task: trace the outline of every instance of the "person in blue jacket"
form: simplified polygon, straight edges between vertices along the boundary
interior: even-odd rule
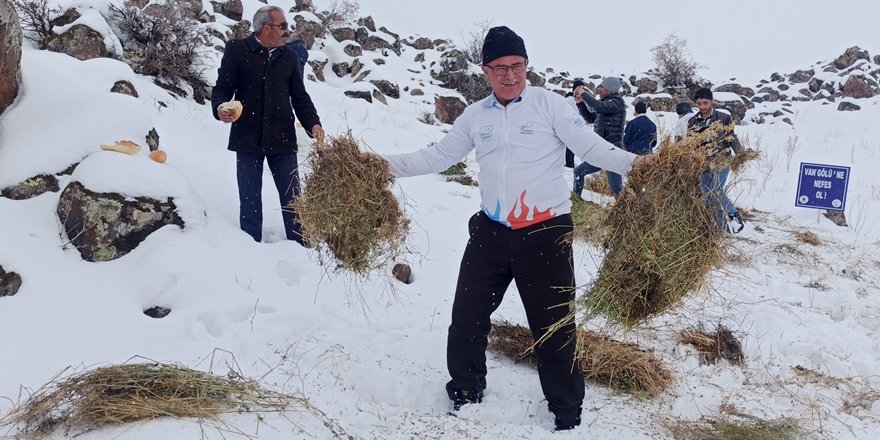
[[[650,153],[657,143],[657,126],[646,116],[647,107],[644,102],[638,102],[634,105],[635,113],[635,117],[627,123],[624,131],[623,146],[625,150],[638,155],[642,155]]]

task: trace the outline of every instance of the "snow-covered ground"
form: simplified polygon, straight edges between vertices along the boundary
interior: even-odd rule
[[[396,189],[414,223],[405,260],[413,266],[414,282],[406,286],[390,279],[390,268],[365,280],[335,274],[320,266],[313,252],[285,240],[271,178],[264,173],[264,243],[256,243],[238,229],[234,155],[225,149],[229,127],[213,119],[208,106],[173,97],[119,61],[104,59],[84,61],[26,46],[22,58],[22,91],[14,106],[0,116],[0,189],[40,173],[56,173],[85,158],[73,176],[60,176],[62,187],[75,179],[95,190],[120,192],[128,196],[174,197],[187,227],[166,227],[151,235],[131,253],[112,262],[87,263],[70,244],[55,213],[60,191],[21,201],[0,197],[0,265],[23,276],[18,295],[0,298],[0,397],[0,414],[70,365],[78,369],[126,362],[134,357],[182,364],[223,374],[233,367],[291,393],[300,393],[357,439],[451,438],[610,438],[629,439],[670,438],[658,422],[666,418],[693,420],[718,413],[723,405],[766,419],[792,415],[820,438],[880,438],[880,174],[873,170],[880,154],[879,98],[855,100],[863,109],[844,113],[818,102],[793,103],[793,124],[749,124],[736,130],[764,153],[731,187],[736,204],[756,216],[732,242],[729,263],[711,274],[711,288],[690,296],[680,308],[619,337],[651,349],[676,374],[673,389],[650,401],[638,400],[594,384],[587,385],[583,425],[572,432],[556,433],[534,370],[490,353],[488,387],[483,404],[465,406],[456,417],[447,415],[450,405],[444,390],[446,333],[459,260],[467,238],[466,221],[479,207],[479,190],[432,175],[399,180]],[[382,77],[425,90],[426,95],[388,99],[388,106],[343,96],[351,81],[306,82],[328,134],[350,131],[378,153],[408,153],[442,137],[445,127],[427,125],[417,120],[443,89],[406,70],[417,51],[404,45],[402,55],[372,68]],[[800,162],[851,166],[846,228],[833,225],[817,211],[793,206]],[[675,343],[678,332],[693,325],[730,326],[743,341],[746,364],[701,366],[693,349]],[[305,411],[278,415],[230,415],[224,420],[261,439],[333,438],[322,422]],[[146,423],[111,427],[80,436],[84,439],[219,438],[221,434],[191,421],[162,419]],[[121,139],[140,140],[154,126],[169,160],[163,166],[148,159],[145,150],[133,157],[98,150],[98,145]],[[576,244],[577,281],[593,280],[603,254],[599,248]],[[522,325],[526,319],[514,285],[494,317]],[[134,83],[140,98],[108,92],[120,78]],[[793,236],[797,231],[813,231],[823,243],[812,247]],[[672,128],[674,113],[648,113],[666,131]],[[142,312],[156,305],[173,310],[163,319],[151,319]],[[301,160],[311,149],[304,132],[299,130]],[[261,3],[245,0],[245,18]],[[591,329],[604,328],[599,320],[582,324]]]

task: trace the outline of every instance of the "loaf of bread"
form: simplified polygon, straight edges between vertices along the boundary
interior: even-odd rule
[[[233,115],[233,121],[237,120],[241,115],[243,111],[243,106],[241,102],[236,100],[231,100],[220,105],[218,109],[228,111]]]
[[[167,159],[167,155],[164,151],[160,150],[154,150],[149,153],[149,157],[156,162],[160,163],[164,163]]]
[[[100,147],[101,149],[107,151],[113,151],[131,155],[136,153],[140,150],[140,146],[132,141],[126,140],[117,140],[113,145],[101,144]]]

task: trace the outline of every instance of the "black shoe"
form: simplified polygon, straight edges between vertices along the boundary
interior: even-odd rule
[[[450,399],[453,403],[453,410],[458,411],[464,404],[481,403],[484,394],[482,389],[469,390],[465,389],[460,390],[447,387],[447,391]]]
[[[744,227],[744,222],[742,218],[738,212],[735,212],[728,215],[727,226],[727,231],[733,234],[736,234],[742,231]]]
[[[558,413],[555,417],[555,430],[558,431],[569,430],[573,429],[581,424],[581,409],[577,408],[576,412],[562,412]]]

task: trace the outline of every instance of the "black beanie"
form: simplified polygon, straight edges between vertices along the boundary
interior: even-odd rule
[[[482,49],[482,64],[486,65],[490,62],[500,57],[512,55],[517,55],[528,58],[523,39],[506,26],[498,26],[490,29],[486,35]]]
[[[642,114],[646,113],[647,109],[647,106],[645,102],[641,101],[640,101],[634,104],[635,115],[636,114]]]
[[[696,91],[694,95],[694,101],[695,101],[699,99],[706,99],[711,100],[713,99],[713,95],[711,90],[707,88],[701,88],[697,90]]]
[[[692,111],[691,105],[687,102],[681,102],[677,104],[676,109],[676,113],[680,116],[686,115]]]

